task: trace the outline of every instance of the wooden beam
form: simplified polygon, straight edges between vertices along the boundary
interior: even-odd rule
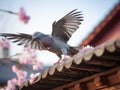
[[[59,82],[51,80],[50,83],[48,80],[42,81],[42,80],[37,82],[34,84],[43,85],[41,84],[45,85],[43,84],[48,85],[48,84],[51,85],[51,84],[55,86],[55,85],[59,85],[63,83],[63,81],[59,81]]]
[[[57,82],[61,81],[66,82],[70,82],[76,80],[74,78],[64,77],[58,77],[60,78],[53,76],[51,77],[47,77],[48,80],[59,81]]]
[[[103,88],[107,86],[109,82],[107,79],[107,75],[106,77],[102,77],[101,75],[101,77],[99,76],[95,78],[94,79],[93,84],[95,85],[94,88],[96,89]]]
[[[91,60],[89,61],[84,61],[84,63],[93,65],[97,65],[107,67],[112,67],[117,65],[117,63],[113,61],[101,60]]]
[[[96,87],[98,87],[102,86],[101,78],[100,77],[96,77],[94,80],[94,83]]]
[[[74,90],[81,90],[80,84],[79,83],[74,86]]]
[[[110,60],[119,61],[120,63],[120,55],[116,56],[118,55],[111,55],[113,54],[109,55],[111,54],[105,55],[104,53],[104,55],[99,58],[99,59]]]
[[[64,70],[60,72],[56,72],[55,75],[57,74],[58,76],[59,74],[64,76],[65,75],[73,76],[73,77],[86,76],[89,74],[91,74],[91,72],[84,71],[80,71],[73,69],[69,68],[71,69],[67,69],[65,70],[64,68]]]
[[[58,76],[63,77],[67,77],[78,78],[80,76],[86,76],[86,74],[79,73],[78,75],[78,73],[76,74],[69,73],[65,72],[67,73],[61,72],[59,73],[55,73],[55,77],[56,76],[60,77]]]
[[[73,86],[67,88],[63,88],[63,90],[82,90],[79,83],[77,84],[76,84]],[[58,90],[59,90],[59,89],[58,88]]]
[[[106,71],[93,75],[89,77],[84,78],[79,80],[65,85],[52,89],[53,90],[59,90],[61,88],[66,88],[72,86],[73,86],[79,83],[80,85],[84,83],[86,89],[81,89],[84,90],[95,90],[96,89],[97,90],[98,88],[97,89],[94,83],[94,79],[98,77],[105,77],[108,83],[104,84],[106,83],[101,83],[101,82],[98,78],[98,80],[101,84],[103,86],[105,85],[106,87],[112,85],[116,84],[120,84],[120,79],[118,77],[119,73],[118,75],[118,71],[120,70],[120,67],[115,67],[117,68],[114,68],[110,70]],[[103,87],[99,87],[102,88],[103,88]]]
[[[69,68],[74,69],[81,71],[79,70],[84,71],[95,72],[99,72],[104,71],[102,69],[95,67],[92,65],[84,65],[86,64],[82,65],[78,66],[80,67],[72,66]]]
[[[120,78],[120,69],[117,73],[117,76],[119,80]]]

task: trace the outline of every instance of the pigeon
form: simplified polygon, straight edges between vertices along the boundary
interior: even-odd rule
[[[31,36],[31,34],[19,33],[15,34],[7,33],[0,33],[0,36],[4,37],[10,40],[13,40],[11,41],[18,44],[16,45],[23,45],[25,47],[29,47],[29,45],[32,49],[41,50],[47,50],[56,54],[59,58],[58,62],[56,63],[59,63],[62,58],[62,55],[65,55],[72,56],[78,53],[78,50],[76,48],[69,45],[67,43],[71,37],[74,32],[78,29],[80,24],[81,24],[81,21],[83,21],[83,17],[82,16],[81,11],[77,11],[77,9],[74,9],[59,20],[58,21],[54,21],[52,25],[52,31],[51,35],[49,35],[42,33],[38,31],[34,32]]]

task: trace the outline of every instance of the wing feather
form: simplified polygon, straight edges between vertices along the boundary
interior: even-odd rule
[[[57,22],[55,21],[52,25],[53,30],[52,31],[52,36],[59,38],[65,42],[67,42],[75,31],[80,27],[78,26],[82,23],[80,22],[84,20],[83,19],[81,12],[75,11],[78,9],[76,9],[70,12],[58,21]]]
[[[32,46],[30,47],[33,49],[37,49],[41,50],[45,49],[41,41],[39,40],[32,40],[32,35],[22,33],[16,34],[4,33],[0,33],[0,36],[2,36],[10,40],[14,43],[17,43],[17,45],[24,45],[24,47]]]

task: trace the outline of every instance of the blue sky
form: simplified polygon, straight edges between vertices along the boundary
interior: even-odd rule
[[[48,34],[50,34],[52,30],[52,24],[55,20],[57,21],[69,12],[74,9],[78,9],[78,11],[82,11],[84,19],[84,20],[80,26],[80,28],[74,33],[72,37],[68,43],[73,46],[77,46],[95,27],[100,23],[119,1],[120,0],[58,0],[60,1],[56,0],[0,0],[0,9],[11,10],[11,11],[18,12],[20,7],[22,6],[25,8],[26,12],[31,18],[29,23],[28,24],[24,24],[20,22],[17,16],[11,15],[6,13],[0,12],[0,32],[6,32],[15,33],[19,32],[28,33],[32,34],[34,31],[39,31]],[[49,54],[43,51],[44,52],[40,52],[41,54],[39,55],[41,60],[42,60],[46,63],[52,63],[56,61],[57,61],[58,58],[52,54],[51,53]],[[10,53],[11,55],[17,53],[18,53],[21,51],[21,47],[19,47],[15,44],[11,44],[12,46]],[[48,55],[48,57],[47,58],[44,56]],[[48,60],[49,57],[49,62]]]

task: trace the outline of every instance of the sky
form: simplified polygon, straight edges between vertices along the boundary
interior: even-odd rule
[[[68,43],[69,44],[72,46],[78,46],[87,35],[92,32],[92,31],[109,13],[119,1],[120,0],[0,0],[0,9],[9,10],[16,12],[18,12],[20,8],[20,7],[24,7],[25,10],[27,14],[28,15],[30,16],[30,20],[28,24],[23,24],[25,23],[20,22],[17,16],[2,12],[0,12],[0,32],[18,33],[18,32],[31,34],[36,31],[39,31],[46,34],[51,34],[52,28],[52,24],[54,21],[58,21],[60,19],[69,12],[75,9],[78,9],[78,11],[82,11],[82,12],[84,19],[84,20],[80,26],[80,27],[72,36]],[[39,53],[39,59],[44,62],[42,63],[48,64],[52,64],[58,60],[58,57],[52,53],[45,51],[38,51]],[[10,55],[13,55],[22,51],[22,46],[17,46],[16,44],[12,44],[11,42]]]

